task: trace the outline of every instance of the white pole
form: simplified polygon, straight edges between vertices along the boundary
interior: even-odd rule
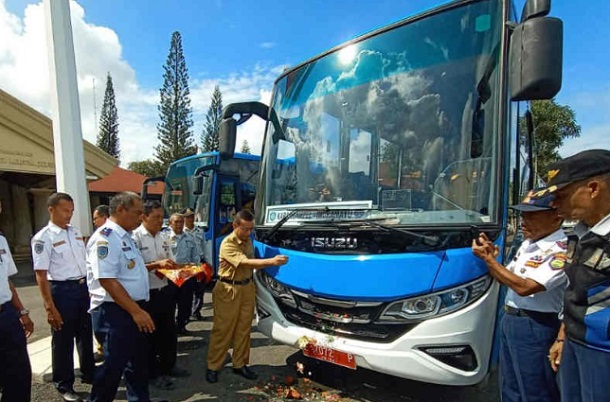
[[[86,179],[79,98],[72,31],[69,4],[69,0],[44,0],[50,75],[50,83],[55,159],[56,185],[58,191],[70,194],[74,200],[75,208],[72,224],[76,226],[87,236],[91,233],[91,222],[89,200]]]

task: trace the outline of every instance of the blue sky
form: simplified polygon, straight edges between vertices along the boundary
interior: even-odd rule
[[[182,32],[185,55],[192,85],[196,137],[200,134],[212,87],[219,84],[226,101],[249,100],[267,100],[273,81],[284,66],[292,66],[356,36],[439,4],[439,0],[309,0],[300,2],[272,0],[179,0],[171,2],[159,0],[81,0],[72,5],[84,135],[90,141],[95,141],[95,119],[101,107],[105,71],[112,71],[117,90],[124,162],[152,157],[151,144],[156,140],[154,130],[157,115],[158,89],[162,83],[162,66],[167,56],[171,34],[175,30]],[[606,51],[610,28],[604,16],[610,14],[610,2],[554,0],[552,15],[564,19],[564,84],[557,101],[572,106],[583,129],[582,138],[567,142],[561,154],[569,155],[579,150],[594,147],[610,148],[610,79],[607,65],[610,57]],[[0,43],[0,87],[49,115],[47,78],[28,79],[18,86],[22,74],[38,75],[33,68],[46,58],[40,1],[20,0],[0,0],[0,37],[16,38],[11,43],[22,43],[6,49]],[[148,143],[145,147],[139,142],[147,139]],[[524,0],[517,0],[519,10]]]

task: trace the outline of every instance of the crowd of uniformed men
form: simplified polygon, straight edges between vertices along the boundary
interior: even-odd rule
[[[126,192],[113,197],[109,206],[96,207],[93,216],[96,230],[88,241],[70,222],[73,212],[73,199],[66,193],[55,193],[48,199],[49,223],[31,239],[34,269],[52,332],[53,384],[67,402],[81,400],[74,391],[73,348],[76,341],[83,382],[93,384],[88,401],[113,401],[121,378],[125,378],[128,400],[149,401],[149,382],[162,389],[173,389],[172,376],[186,376],[190,373],[176,366],[177,335],[187,333],[186,326],[190,318],[201,319],[204,284],[194,278],[178,289],[156,270],[176,268],[185,263],[203,263],[202,235],[194,225],[193,211],[188,209],[170,217],[168,230],[163,230],[163,209],[157,201],[142,202],[137,194]],[[610,150],[589,150],[554,163],[547,172],[547,187],[530,191],[520,204],[511,207],[521,213],[524,241],[506,267],[496,261],[501,250],[484,234],[473,240],[472,252],[484,261],[494,279],[508,287],[501,330],[500,363],[502,401],[542,401],[599,402],[610,401],[607,382],[610,377]],[[279,255],[269,259],[255,259],[251,236],[255,224],[250,210],[242,210],[233,217],[233,231],[221,244],[218,279],[213,291],[214,322],[208,350],[206,380],[215,384],[229,348],[233,346],[233,372],[248,379],[256,379],[256,373],[249,368],[250,327],[254,312],[255,290],[252,278],[253,269],[284,265],[288,257]],[[0,384],[3,402],[30,401],[31,372],[25,341],[35,328],[8,277],[17,273],[6,239],[0,234]],[[579,220],[573,235],[567,236],[560,227],[563,219]],[[101,364],[95,367],[92,332],[98,342]]]

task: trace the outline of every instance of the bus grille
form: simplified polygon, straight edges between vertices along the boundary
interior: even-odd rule
[[[386,305],[385,303],[368,303],[346,302],[329,299],[311,298],[304,294],[292,291],[293,295],[297,304],[296,308],[288,305],[279,300],[276,301],[285,318],[294,324],[327,334],[353,339],[381,343],[390,343],[414,328],[418,324],[378,324],[374,322]],[[353,305],[348,307],[347,303]]]

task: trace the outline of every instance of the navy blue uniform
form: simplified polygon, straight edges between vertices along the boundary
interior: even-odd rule
[[[533,280],[543,286],[546,290],[527,296],[520,296],[509,287],[505,302],[505,313],[501,324],[500,361],[502,402],[525,402],[529,401],[552,402],[559,401],[559,391],[556,384],[555,375],[548,363],[548,352],[555,339],[560,326],[558,315],[562,308],[563,294],[566,286],[567,278],[563,271],[565,265],[566,237],[561,229],[537,241],[525,240],[521,246],[515,257],[506,268],[518,276]]]
[[[573,402],[597,402],[610,401],[610,393],[607,385],[610,378],[610,215],[588,231],[580,223],[574,231],[582,237],[573,236],[569,237],[567,254],[570,264],[566,271],[570,281],[564,300],[564,319],[566,338],[559,369],[560,387],[563,400]]]
[[[149,401],[148,378],[148,364],[149,342],[148,336],[140,331],[129,313],[117,304],[100,284],[99,280],[106,278],[116,279],[134,301],[144,308],[149,296],[149,280],[144,261],[130,234],[114,222],[110,220],[90,238],[87,248],[87,278],[91,294],[91,312],[95,334],[102,342],[105,360],[96,373],[90,397],[90,402],[108,402],[114,400],[122,375],[126,376],[127,398],[130,401]]]
[[[11,255],[6,239],[0,233],[0,388],[2,388],[2,402],[23,402],[30,401],[31,389],[31,369],[26,346],[26,336],[17,312],[11,302],[12,296],[9,285],[8,277],[16,274],[17,270]]]
[[[86,281],[85,248],[83,235],[78,228],[69,225],[65,228],[61,228],[50,221],[49,224],[39,231],[33,238],[31,243],[34,268],[37,271],[46,271],[53,303],[62,317],[63,323],[60,330],[52,330],[52,361],[53,381],[55,386],[61,393],[72,391],[75,379],[73,358],[74,344],[76,342],[80,365],[84,381],[90,382],[93,377],[94,365],[92,327],[91,318],[88,313],[89,303],[89,294]]]

